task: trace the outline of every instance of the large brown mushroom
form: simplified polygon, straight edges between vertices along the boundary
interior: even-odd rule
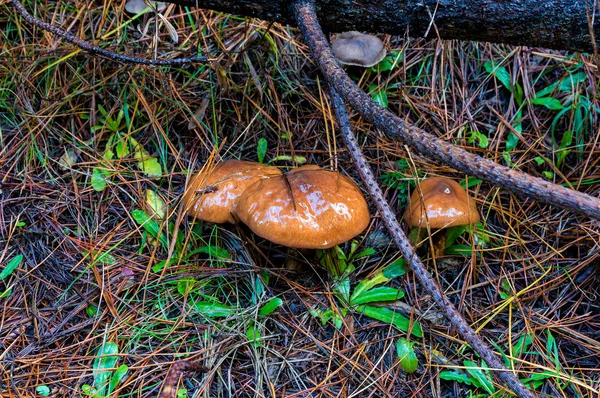
[[[228,160],[217,164],[214,168],[203,170],[192,178],[189,182],[183,197],[183,201],[186,211],[196,219],[215,223],[236,222],[235,215],[235,209],[238,199],[247,187],[264,178],[283,175],[278,168],[257,163],[237,160]]]
[[[408,226],[424,229],[435,230],[464,225],[471,225],[477,223],[480,219],[475,203],[462,186],[455,181],[445,177],[431,177],[420,182],[417,189],[411,194],[409,206],[405,213],[404,218]],[[434,242],[435,253],[443,253],[443,246],[445,246],[445,235],[441,233],[441,237]]]
[[[328,248],[349,240],[361,232],[367,227],[370,217],[368,207],[363,194],[351,179],[336,172],[325,170],[313,165],[298,167],[284,175],[260,180],[247,188],[238,201],[236,216],[259,236],[274,242],[288,247],[306,249]]]
[[[362,67],[366,68],[374,66],[383,60],[386,54],[384,43],[378,37],[353,31],[338,34],[331,42],[332,51],[338,61],[342,64]]]

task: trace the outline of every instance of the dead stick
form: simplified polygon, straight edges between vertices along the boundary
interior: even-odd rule
[[[158,394],[157,398],[175,398],[177,391],[176,389],[178,381],[184,371],[193,371],[205,373],[209,370],[198,361],[181,360],[173,363],[164,380],[162,391]]]
[[[36,18],[27,11],[19,0],[11,0],[11,4],[24,19],[31,24],[62,38],[84,50],[118,62],[143,64],[147,65],[160,66],[177,65],[198,62],[205,62],[209,59],[203,56],[199,57],[180,58],[165,60],[150,59],[126,56],[106,50],[77,37],[70,33]]]
[[[600,199],[531,176],[518,170],[514,170],[473,154],[411,125],[377,104],[353,82],[335,59],[318,22],[313,2],[309,0],[298,0],[292,4],[292,9],[305,41],[325,78],[348,104],[367,120],[372,123],[379,129],[407,144],[422,154],[437,160],[456,169],[490,182],[522,196],[543,202],[600,220]]]
[[[363,182],[372,198],[385,225],[413,271],[423,285],[442,309],[448,319],[457,330],[461,336],[486,362],[494,371],[498,372],[510,388],[521,397],[535,397],[532,393],[504,364],[491,348],[469,325],[452,303],[442,291],[416,254],[414,249],[400,227],[395,215],[389,206],[351,130],[350,120],[343,101],[335,90],[329,86],[332,105],[335,113],[344,143],[349,151],[353,162],[359,173]]]

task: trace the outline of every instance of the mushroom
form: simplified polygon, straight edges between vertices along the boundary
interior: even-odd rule
[[[281,176],[282,172],[276,167],[264,165],[259,163],[236,160],[228,160],[218,164],[209,170],[204,169],[190,180],[183,197],[184,208],[190,215],[197,219],[216,223],[235,222],[235,209],[239,197],[245,189],[261,179],[276,176]]]
[[[125,5],[125,10],[129,13],[134,14],[138,14],[144,11],[149,11],[154,9],[157,11],[163,11],[166,7],[166,2],[161,2],[149,0],[147,3],[145,0],[128,0]]]
[[[451,227],[474,224],[481,220],[474,201],[462,186],[455,181],[445,177],[431,177],[420,182],[417,189],[411,194],[409,206],[403,216],[409,227],[424,228],[428,226],[430,230],[439,230]],[[434,253],[443,254],[445,243],[445,234],[441,234],[439,238],[434,241]]]
[[[282,176],[259,180],[247,189],[240,197],[236,208],[238,217],[256,234],[273,242],[292,248],[307,249],[328,248],[349,240],[361,232],[367,227],[370,217],[368,207],[364,197],[360,190],[351,179],[336,172],[324,170],[314,165],[306,165],[293,170]]]
[[[378,37],[354,31],[340,33],[331,41],[331,45],[333,53],[340,63],[344,65],[350,65],[368,68],[376,65],[385,57],[386,53],[384,43]]]

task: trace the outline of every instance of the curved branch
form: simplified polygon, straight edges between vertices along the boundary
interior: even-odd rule
[[[179,58],[167,60],[148,59],[123,55],[115,53],[92,44],[70,33],[38,19],[28,12],[19,0],[10,0],[10,3],[25,20],[31,24],[62,38],[71,43],[77,46],[83,50],[118,62],[143,64],[146,65],[160,66],[177,65],[198,62],[205,62],[209,59],[203,56],[201,57]]]
[[[437,304],[441,307],[447,318],[458,331],[460,335],[486,362],[494,371],[499,371],[500,375],[511,389],[521,397],[530,397],[534,396],[518,378],[515,374],[510,371],[493,351],[469,325],[452,303],[443,292],[423,264],[401,228],[393,212],[385,199],[381,190],[351,130],[349,117],[344,104],[338,93],[330,85],[330,95],[342,138],[360,175],[363,182],[372,198],[385,225],[402,254],[421,283],[432,296]]]
[[[495,184],[522,196],[527,197],[600,220],[600,199],[531,176],[523,172],[506,167],[468,152],[411,125],[377,104],[362,90],[355,84],[337,62],[332,53],[328,42],[319,25],[313,3],[308,0],[298,0],[292,6],[305,42],[309,47],[324,76],[345,101],[376,127],[407,144],[420,153],[459,170]]]

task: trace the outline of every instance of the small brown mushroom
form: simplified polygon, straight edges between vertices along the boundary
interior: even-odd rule
[[[239,197],[245,189],[261,179],[276,176],[281,176],[282,172],[278,168],[257,163],[237,160],[228,160],[218,164],[210,170],[203,170],[190,180],[183,197],[184,208],[190,215],[197,219],[216,223],[235,222],[235,208]]]
[[[409,227],[426,228],[428,225],[430,230],[435,230],[464,225],[476,224],[480,219],[475,203],[462,186],[455,181],[445,177],[431,177],[420,182],[417,189],[411,194],[409,206],[405,213],[404,218]],[[442,253],[445,245],[445,235],[443,234],[434,243],[436,253]]]
[[[350,65],[368,68],[377,65],[385,57],[386,53],[384,43],[378,37],[354,31],[340,33],[331,41],[332,52],[339,62],[344,65]]]
[[[274,242],[288,247],[306,249],[328,248],[349,240],[361,232],[367,227],[370,217],[368,207],[363,194],[351,179],[336,172],[324,170],[313,164],[297,168],[282,176],[260,180],[247,188],[240,198],[237,207],[237,216],[257,235]]]

